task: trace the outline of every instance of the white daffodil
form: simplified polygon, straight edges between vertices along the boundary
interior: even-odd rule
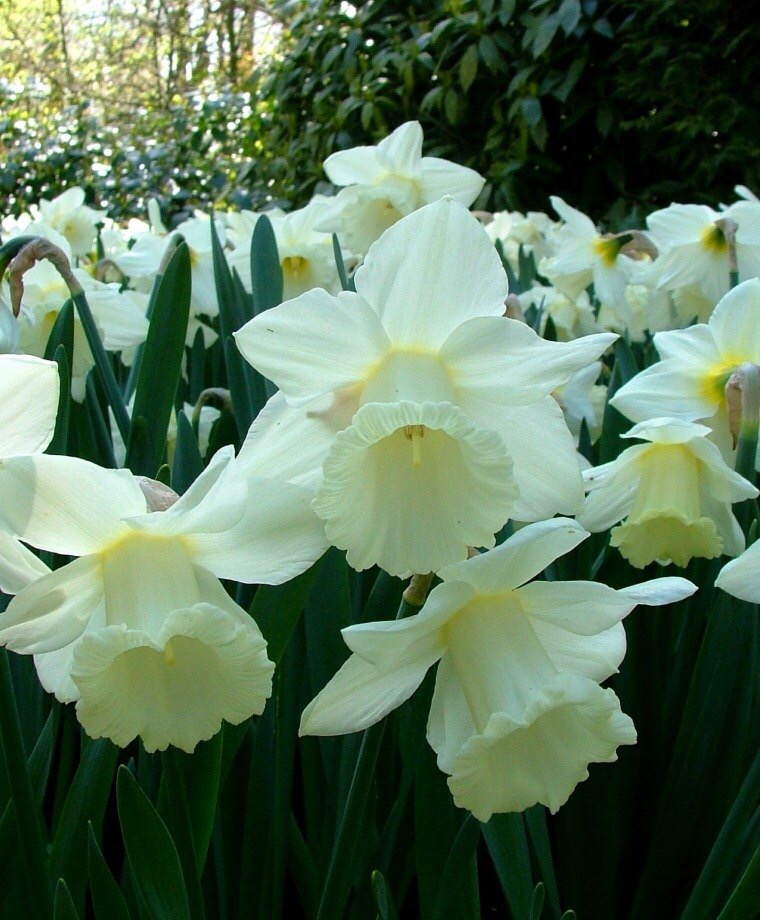
[[[78,718],[91,737],[108,737],[122,747],[139,735],[149,751],[173,745],[189,751],[219,730],[222,719],[236,724],[261,711],[271,691],[272,663],[267,659],[265,642],[253,620],[231,600],[218,578],[279,583],[303,571],[325,547],[304,492],[283,482],[245,480],[232,460],[231,448],[218,453],[206,471],[170,509],[151,513],[139,482],[126,470],[107,470],[74,458],[42,456],[0,460],[0,514],[6,526],[32,545],[79,558],[20,591],[0,618],[0,641],[14,651],[33,655],[41,682],[63,702],[76,700]]]
[[[306,207],[287,213],[281,211],[263,212],[271,222],[277,246],[283,277],[283,300],[291,299],[315,287],[323,288],[332,293],[337,293],[341,287],[334,254],[331,234],[317,231],[313,228],[329,206],[328,199],[323,196],[315,196]],[[252,227],[250,232],[228,256],[230,266],[236,269],[247,291],[251,292],[251,247]]]
[[[716,578],[715,585],[735,597],[755,604],[760,603],[760,541],[756,541],[750,546],[737,558],[727,563],[721,570]]]
[[[624,437],[641,439],[651,442],[627,448],[614,461],[583,473],[589,494],[584,511],[578,518],[582,525],[592,531],[603,531],[622,521],[611,533],[610,541],[633,566],[641,568],[654,561],[686,566],[692,557],[710,558],[741,553],[745,545],[743,533],[731,510],[731,504],[758,496],[758,489],[726,465],[717,447],[706,439],[710,428],[679,419],[657,418],[634,426]]]
[[[517,296],[524,312],[532,306],[542,311],[541,322],[541,331],[544,332],[548,318],[551,317],[557,332],[557,338],[561,341],[567,341],[602,330],[595,320],[594,311],[587,293],[584,289],[573,300],[552,286],[536,285]]]
[[[705,205],[689,204],[674,204],[650,214],[646,219],[650,237],[660,252],[655,264],[658,274],[658,287],[668,291],[693,284],[698,286],[714,304],[729,291],[730,283],[729,243],[727,239],[725,221],[730,218],[737,223],[735,241],[737,266],[740,280],[746,280],[760,275],[760,205],[750,201],[742,201],[724,212],[716,211]]]
[[[357,255],[363,255],[380,235],[402,217],[449,194],[467,208],[473,203],[486,181],[472,169],[435,157],[422,157],[423,132],[419,122],[413,121],[401,125],[376,146],[362,146],[334,153],[327,158],[323,166],[331,182],[337,186],[347,186],[334,198],[332,209],[326,210],[315,229],[339,235],[342,247]]]
[[[26,355],[0,354],[0,458],[8,458],[38,453],[45,450],[53,437],[59,400],[59,375],[56,363]],[[12,595],[48,571],[47,567],[16,538],[0,526],[0,590]]]
[[[89,254],[95,246],[96,226],[105,216],[105,212],[96,210],[84,204],[86,194],[82,188],[74,187],[68,189],[52,200],[42,199],[38,205],[39,219],[65,237],[69,244],[75,257],[83,257]]]
[[[548,238],[553,225],[551,219],[544,212],[528,212],[524,214],[516,212],[495,212],[484,228],[494,243],[500,242],[505,256],[516,271],[519,267],[519,253],[521,246],[524,254],[532,254],[537,265],[542,258],[552,255],[554,251],[554,243]]]
[[[300,734],[331,735],[360,730],[374,724],[412,695],[433,663],[440,660],[426,734],[458,805],[470,809],[479,820],[487,821],[494,812],[520,811],[540,801],[554,812],[566,801],[576,784],[587,777],[588,763],[615,760],[617,745],[635,743],[635,730],[612,691],[598,685],[616,671],[626,651],[622,620],[637,604],[660,605],[683,599],[697,589],[681,578],[658,579],[618,590],[593,582],[529,582],[548,565],[589,536],[575,521],[560,518],[526,526],[497,548],[441,570],[442,584],[432,591],[420,613],[406,620],[361,624],[343,629],[343,636],[353,654],[302,715]]]
[[[726,294],[714,310],[707,324],[698,324],[685,329],[657,333],[653,339],[662,360],[643,370],[620,388],[611,400],[613,406],[633,422],[667,416],[695,421],[708,419],[715,440],[726,458],[732,456],[725,397],[725,386],[733,371],[743,362],[760,363],[760,280],[752,279],[739,285]]]
[[[588,216],[568,205],[559,197],[551,196],[551,204],[564,222],[555,235],[556,252],[541,269],[555,286],[562,288],[561,279],[565,279],[580,290],[593,283],[596,296],[601,303],[618,312],[623,319],[629,319],[630,309],[625,298],[625,289],[630,279],[634,260],[622,253],[626,238],[600,233]]]
[[[189,248],[191,267],[191,313],[213,317],[218,314],[218,301],[214,276],[211,232],[209,218],[191,218],[178,225],[174,232],[182,235]],[[134,238],[134,245],[126,252],[116,256],[114,262],[137,290],[150,291],[173,234],[159,233],[153,228],[149,233],[137,234]],[[225,244],[225,231],[222,222],[214,221],[221,245]]]
[[[281,390],[252,427],[248,443],[269,452],[271,463],[300,464],[298,476],[316,486],[315,508],[332,543],[348,552],[349,563],[360,570],[377,563],[392,574],[433,571],[466,556],[468,546],[493,546],[495,533],[507,519],[536,520],[561,512],[576,513],[582,503],[581,479],[571,436],[551,391],[599,356],[614,338],[606,333],[567,343],[545,342],[524,324],[502,317],[508,282],[497,254],[479,222],[453,199],[445,199],[411,214],[389,230],[373,247],[355,276],[356,292],[342,292],[335,298],[319,288],[255,317],[235,335],[241,352]]]
[[[627,334],[630,341],[641,342],[646,340],[647,334],[669,329],[677,328],[682,325],[677,316],[670,293],[650,287],[645,284],[629,284],[625,287],[624,296],[628,306],[626,310],[627,318],[621,317],[620,311],[612,309],[605,304],[600,305],[597,319],[601,328]]]

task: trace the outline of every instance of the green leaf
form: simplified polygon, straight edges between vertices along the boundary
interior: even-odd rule
[[[480,839],[481,827],[477,820],[469,813],[462,823],[452,845],[440,880],[437,899],[433,914],[434,920],[440,920],[451,915],[451,909],[462,889],[467,887],[467,876],[472,875],[475,864],[477,847]]]
[[[72,298],[77,310],[83,330],[93,357],[96,371],[100,379],[101,384],[113,411],[116,424],[126,444],[129,431],[129,415],[126,408],[124,397],[116,380],[112,366],[104,347],[96,324],[84,292],[80,289],[79,291],[72,291]]]
[[[459,67],[459,79],[463,90],[466,94],[477,76],[478,64],[478,50],[476,45],[472,44],[467,49],[460,60]]]
[[[746,837],[752,837],[753,820],[757,825],[760,800],[760,753],[758,753],[707,859],[680,920],[699,920],[707,914],[717,915],[720,902],[734,881],[737,873],[743,867],[742,850],[746,845]]]
[[[239,330],[246,320],[242,304],[237,294],[232,274],[217,234],[213,219],[211,225],[212,251],[215,283],[219,306],[219,317],[220,337],[235,420],[237,427],[239,440],[244,438],[260,407],[254,406],[254,395],[256,391],[255,372],[245,361],[234,340],[233,333]],[[262,398],[264,397],[263,382],[261,382]]]
[[[54,873],[65,878],[78,905],[84,896],[87,879],[87,865],[82,856],[86,847],[88,823],[99,829],[101,825],[110,793],[119,749],[107,739],[88,740],[65,802],[57,827],[51,851],[51,861]]]
[[[174,748],[167,750],[167,759],[171,759],[181,779],[186,796],[186,802],[190,827],[192,833],[198,874],[202,875],[212,834],[217,807],[220,784],[223,741],[223,736],[220,731],[212,739],[200,743],[191,755]]]
[[[543,883],[539,882],[534,889],[531,900],[530,912],[529,916],[531,920],[540,920],[543,912],[545,897],[545,891]]]
[[[760,846],[755,852],[751,862],[738,885],[718,917],[718,920],[749,920],[757,915],[758,899],[758,892],[760,888]]]
[[[453,125],[458,123],[460,119],[460,97],[455,90],[449,88],[446,92],[444,102],[444,111],[447,121]]]
[[[191,920],[203,920],[204,914],[203,896],[200,884],[200,873],[195,851],[193,830],[191,826],[189,796],[179,760],[174,756],[175,750],[170,747],[162,754],[161,760],[163,768],[158,800],[158,810],[175,844],[179,858],[188,901]]]
[[[482,35],[479,41],[479,55],[491,73],[495,75],[501,71],[504,67],[504,60],[498,45],[490,35]]]
[[[7,268],[10,263],[24,246],[38,238],[34,236],[19,236],[9,240],[0,246],[0,280],[1,282]]]
[[[532,48],[532,53],[534,58],[538,58],[548,47],[556,34],[560,24],[557,14],[555,14],[546,16],[541,22],[534,38]]]
[[[352,290],[347,274],[341,248],[337,234],[333,232],[332,236],[333,250],[338,273],[341,283],[341,287],[343,291]]]
[[[136,887],[150,916],[164,920],[190,920],[189,905],[177,849],[164,823],[130,771],[123,764],[119,769],[117,777],[117,808],[126,851]]]
[[[251,241],[251,270],[253,305],[254,314],[257,315],[281,303],[283,295],[283,275],[276,241],[272,225],[266,215],[262,213],[256,222]]]
[[[107,920],[130,920],[130,914],[123,896],[107,865],[98,845],[91,824],[88,829],[88,863],[90,887],[90,891],[95,918],[107,918]]]
[[[542,109],[540,100],[535,97],[527,97],[522,99],[520,104],[523,117],[528,125],[532,127],[536,126],[542,120]]]
[[[428,745],[423,745],[418,754],[414,793],[414,855],[419,895],[419,914],[424,917],[431,917],[437,908],[440,884],[462,823],[462,812],[454,806],[445,778],[437,766],[433,752]],[[479,916],[476,864],[473,859],[456,862],[458,885],[450,887],[452,898],[448,906],[450,918]],[[432,690],[432,681],[427,685]]]
[[[184,493],[200,474],[204,467],[197,440],[193,428],[184,411],[180,410],[177,414],[177,431],[171,477],[171,487],[180,495]]]
[[[310,569],[285,584],[275,586],[263,585],[259,586],[249,612],[260,628],[268,644],[267,655],[276,666],[283,655],[293,631],[300,618],[313,581],[317,573],[320,562],[316,562]]]
[[[18,832],[17,841],[25,865],[28,902],[33,916],[44,919],[52,915],[52,892],[48,875],[46,844],[41,817],[36,803],[22,738],[19,716],[15,701],[13,685],[8,660],[8,651],[0,648],[0,749],[3,755],[0,759],[6,771],[14,808]]]
[[[66,883],[63,878],[59,878],[56,887],[54,901],[54,920],[79,920],[79,916]]]
[[[59,312],[52,327],[45,349],[44,358],[48,360],[54,360],[56,352],[59,346],[63,347],[68,359],[69,367],[73,366],[74,336],[74,309],[72,300],[68,299]]]
[[[380,920],[397,920],[397,913],[388,890],[387,882],[381,872],[374,870],[371,875],[371,883],[373,892],[379,915]]]
[[[574,31],[580,20],[582,11],[581,7],[580,0],[564,0],[556,14],[560,26],[564,32],[568,36]]]
[[[127,447],[126,466],[136,474],[154,477],[165,453],[167,431],[174,405],[181,368],[190,309],[191,278],[190,254],[186,243],[182,242],[177,247],[167,266],[157,291],[138,378],[132,415],[134,420],[142,418],[145,424],[138,436],[131,424]]]
[[[49,454],[65,455],[67,446],[70,409],[71,372],[66,350],[62,344],[57,347],[53,358],[58,365],[59,383],[59,400],[53,436],[45,452]]]
[[[482,827],[483,835],[509,907],[517,920],[528,920],[533,888],[533,876],[522,813],[496,814]]]
[[[39,808],[42,808],[53,756],[58,728],[60,708],[55,707],[51,711],[28,759],[28,768],[34,800]],[[0,819],[0,865],[8,867],[16,856],[17,840],[17,827],[14,802],[7,802]]]

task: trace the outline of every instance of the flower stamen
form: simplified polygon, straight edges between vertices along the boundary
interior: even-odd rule
[[[412,466],[419,467],[422,462],[422,453],[421,444],[425,431],[425,426],[421,425],[408,425],[403,428],[405,438],[411,441],[412,447]]]

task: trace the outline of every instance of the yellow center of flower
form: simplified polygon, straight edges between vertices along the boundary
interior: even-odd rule
[[[728,245],[724,231],[715,224],[710,224],[702,233],[700,239],[701,244],[707,251],[716,254],[722,254],[728,251]]]
[[[624,239],[611,236],[606,237],[600,236],[594,242],[593,246],[595,253],[599,256],[605,264],[611,267],[615,265],[617,260],[618,255],[624,243]]]
[[[297,277],[303,275],[306,271],[308,267],[308,260],[300,256],[288,256],[283,259],[281,265],[284,274],[290,277]]]
[[[360,404],[363,405],[371,402],[392,403],[407,399],[416,402],[456,402],[454,386],[448,369],[437,354],[411,348],[397,348],[389,351],[378,365],[369,373],[361,391]]]
[[[412,466],[419,467],[422,462],[422,439],[425,433],[425,426],[421,425],[408,425],[403,428],[405,438],[411,442],[412,448]]]
[[[702,378],[700,389],[703,397],[717,405],[721,404],[725,398],[725,387],[732,373],[745,360],[739,357],[733,357],[710,366]]]
[[[107,621],[109,625],[124,624],[131,628],[143,629],[152,634],[160,628],[168,614],[174,610],[188,608],[200,601],[200,592],[193,567],[190,544],[183,536],[159,536],[135,530],[130,530],[118,536],[100,550],[101,557]],[[173,652],[169,648],[165,654],[167,663],[171,663]]]

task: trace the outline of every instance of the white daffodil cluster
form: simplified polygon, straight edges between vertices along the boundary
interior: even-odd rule
[[[411,121],[375,146],[341,151],[327,158],[325,172],[339,191],[296,210],[197,215],[167,231],[155,201],[148,205],[148,220],[122,228],[86,205],[78,188],[3,226],[6,237],[41,236],[54,246],[84,291],[105,348],[128,366],[148,333],[147,296],[178,236],[190,250],[192,296],[186,342],[195,355],[199,340],[219,358],[219,246],[240,290],[252,291],[251,244],[263,213],[271,223],[283,278],[284,302],[259,313],[234,332],[241,356],[276,389],[235,451],[229,446],[205,456],[223,412],[206,404],[183,406],[197,424],[204,469],[181,497],[159,483],[77,458],[49,455],[60,395],[57,364],[43,359],[51,329],[70,292],[54,264],[42,261],[25,271],[20,302],[5,281],[0,289],[0,590],[14,596],[0,617],[0,644],[33,657],[41,683],[62,702],[72,702],[87,734],[127,745],[139,736],[148,751],[173,745],[190,752],[227,722],[235,724],[261,713],[272,690],[273,666],[260,628],[221,583],[281,584],[307,570],[332,544],[358,572],[377,566],[393,576],[437,575],[439,580],[419,612],[402,620],[353,624],[342,631],[352,656],[302,713],[301,734],[340,734],[368,728],[406,700],[438,664],[427,735],[456,802],[480,819],[542,803],[556,812],[594,763],[616,760],[618,746],[635,743],[637,732],[612,689],[604,686],[626,654],[623,620],[635,607],[677,603],[697,590],[685,577],[660,577],[616,589],[594,581],[560,581],[540,576],[594,533],[611,531],[603,552],[621,555],[635,568],[731,556],[715,584],[747,601],[760,599],[757,553],[732,510],[759,493],[734,467],[737,438],[751,432],[750,397],[737,372],[760,363],[760,205],[748,197],[719,211],[703,205],[673,205],[651,215],[642,229],[609,233],[557,196],[550,200],[559,222],[540,212],[469,213],[484,184],[475,171],[422,154],[422,127]],[[609,389],[612,344],[650,342],[661,359]],[[585,456],[615,412],[636,423],[623,437],[643,440],[595,468]],[[94,360],[79,320],[75,321],[72,397],[82,402]],[[53,571],[32,549],[72,559]],[[125,445],[115,425],[109,448],[124,463]],[[173,413],[165,439],[170,464],[178,425]],[[333,234],[352,282],[343,291]],[[510,292],[507,269],[524,286]],[[216,365],[204,366],[204,387]]]

